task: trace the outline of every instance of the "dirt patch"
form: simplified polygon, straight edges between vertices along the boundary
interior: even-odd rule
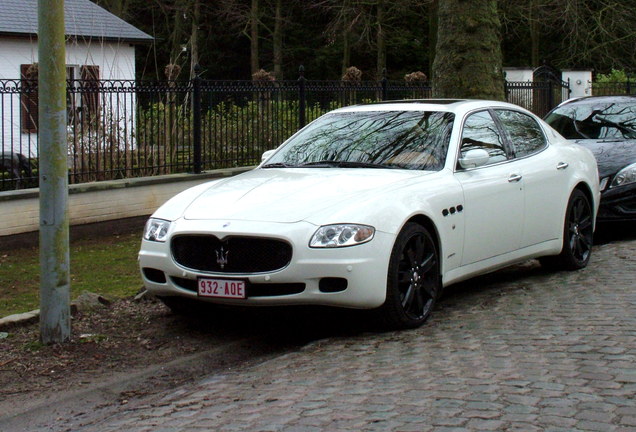
[[[4,415],[20,412],[53,398],[59,398],[64,394],[100,385],[119,374],[125,377],[147,369],[153,365],[162,365],[206,351],[241,337],[228,331],[215,332],[210,328],[211,323],[200,317],[195,320],[174,315],[161,303],[155,300],[135,301],[131,298],[119,300],[101,308],[77,313],[72,319],[72,338],[68,343],[45,346],[39,343],[39,325],[36,323],[4,330],[0,344],[0,411]],[[175,385],[190,377],[184,376],[174,378]]]

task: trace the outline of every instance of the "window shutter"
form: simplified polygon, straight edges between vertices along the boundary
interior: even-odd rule
[[[99,120],[99,110],[100,112],[99,95],[100,86],[99,77],[99,66],[91,65],[80,66],[80,72],[82,83],[82,89],[81,93],[82,103],[83,120],[89,122],[90,127],[97,127],[97,123]]]
[[[21,79],[20,105],[21,113],[22,133],[32,133],[37,132],[38,124],[38,92],[37,81],[38,77],[37,64],[24,64],[20,65]]]

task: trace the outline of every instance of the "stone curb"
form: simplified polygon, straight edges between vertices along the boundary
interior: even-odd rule
[[[8,329],[14,327],[31,324],[36,322],[39,320],[40,310],[38,309],[32,311],[18,314],[10,315],[0,319],[0,330]]]
[[[111,301],[98,294],[85,292],[70,303],[70,312],[71,316],[75,316],[80,310],[87,311],[99,307],[108,307],[111,303]],[[39,320],[40,310],[36,309],[26,313],[15,314],[0,318],[0,330],[5,330],[11,328],[32,324]],[[143,299],[150,298],[145,290],[135,296],[135,301],[140,301]]]

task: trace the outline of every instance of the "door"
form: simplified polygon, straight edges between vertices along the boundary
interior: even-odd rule
[[[462,257],[462,265],[467,265],[519,249],[523,230],[524,200],[523,177],[516,162],[511,159],[510,151],[489,111],[479,111],[468,116],[465,120],[462,132],[460,158],[472,149],[485,149],[490,157],[486,164],[476,168],[464,169],[458,166],[455,175],[463,189],[464,197],[463,207],[465,222],[464,247]]]
[[[564,219],[563,213],[568,199],[567,194],[569,180],[567,171],[570,161],[564,159],[562,154],[553,147],[548,146],[544,132],[537,122],[529,114],[507,109],[496,109],[495,113],[510,141],[516,157],[516,163],[523,174],[526,213],[524,226],[521,242],[521,247],[527,247],[558,238],[562,231],[562,224],[558,222]]]

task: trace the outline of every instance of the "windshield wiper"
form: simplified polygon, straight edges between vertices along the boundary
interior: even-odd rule
[[[280,162],[276,162],[278,163],[272,163],[263,165],[261,168],[285,168],[296,167],[296,165],[291,165],[286,163]]]
[[[300,167],[306,168],[307,167],[326,167],[330,168],[337,167],[339,166],[340,162],[336,161],[325,160],[322,160],[318,161],[307,162],[297,165]]]
[[[321,168],[325,167],[330,168],[397,168],[394,166],[386,165],[375,163],[367,162],[345,161],[340,161],[320,160],[322,161],[306,162],[297,166],[305,168],[307,167],[312,168]]]
[[[394,169],[399,167],[389,165],[376,163],[366,162],[343,161],[338,163],[338,167],[347,168],[375,168],[388,169],[386,168]]]

